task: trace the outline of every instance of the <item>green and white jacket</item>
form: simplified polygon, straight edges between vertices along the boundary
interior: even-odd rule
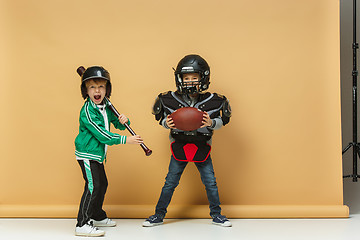
[[[120,123],[118,119],[112,111],[106,106],[110,105],[107,102],[105,107],[107,116],[107,122],[105,126],[105,122],[104,117],[95,103],[93,103],[90,98],[88,98],[80,111],[79,125],[79,133],[75,140],[75,154],[77,159],[95,160],[101,163],[106,159],[106,153],[107,145],[122,144],[126,143],[126,137],[115,133],[111,133],[108,129],[109,129],[110,122],[118,129],[125,130],[125,126]],[[130,121],[127,123],[130,124]]]

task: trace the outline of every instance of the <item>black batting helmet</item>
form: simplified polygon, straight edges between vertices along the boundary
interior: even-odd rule
[[[106,97],[109,98],[110,98],[111,94],[111,86],[110,75],[108,71],[102,67],[100,66],[93,66],[88,68],[87,68],[83,74],[82,73],[81,80],[82,81],[81,88],[82,96],[85,100],[88,97],[87,92],[87,90],[85,82],[92,79],[92,80],[101,79],[107,80],[106,87]]]

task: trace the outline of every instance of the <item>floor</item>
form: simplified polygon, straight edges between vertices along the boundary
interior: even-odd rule
[[[360,214],[356,214],[344,219],[231,219],[233,226],[229,228],[226,228],[211,224],[211,219],[166,219],[163,225],[149,228],[145,228],[141,226],[143,219],[115,219],[118,225],[115,227],[102,229],[106,230],[106,235],[99,239],[114,239],[119,240],[123,239],[136,240],[144,239],[147,240],[200,240],[204,239],[209,240],[216,239],[272,240],[334,240],[359,239],[360,231]],[[50,240],[91,239],[93,238],[79,237],[74,236],[75,219],[0,219],[0,240]]]

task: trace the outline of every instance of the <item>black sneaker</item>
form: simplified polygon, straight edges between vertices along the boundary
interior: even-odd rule
[[[231,227],[232,225],[230,221],[225,217],[227,216],[221,215],[220,214],[218,215],[213,216],[213,220],[212,223],[218,225],[225,227]]]
[[[142,225],[144,227],[150,227],[163,224],[163,217],[157,214],[155,214],[151,216],[144,221]]]

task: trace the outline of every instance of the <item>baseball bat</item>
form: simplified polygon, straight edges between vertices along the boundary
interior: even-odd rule
[[[119,118],[120,114],[107,97],[105,97],[109,104],[108,106],[113,113],[114,113],[117,118]],[[144,151],[146,156],[150,156],[152,154],[152,150],[147,147],[144,143],[139,144]],[[130,126],[126,123],[123,124],[126,128],[133,136],[136,135],[136,134]],[[77,73],[81,76],[82,76],[86,69],[82,66],[81,66],[77,69]]]

